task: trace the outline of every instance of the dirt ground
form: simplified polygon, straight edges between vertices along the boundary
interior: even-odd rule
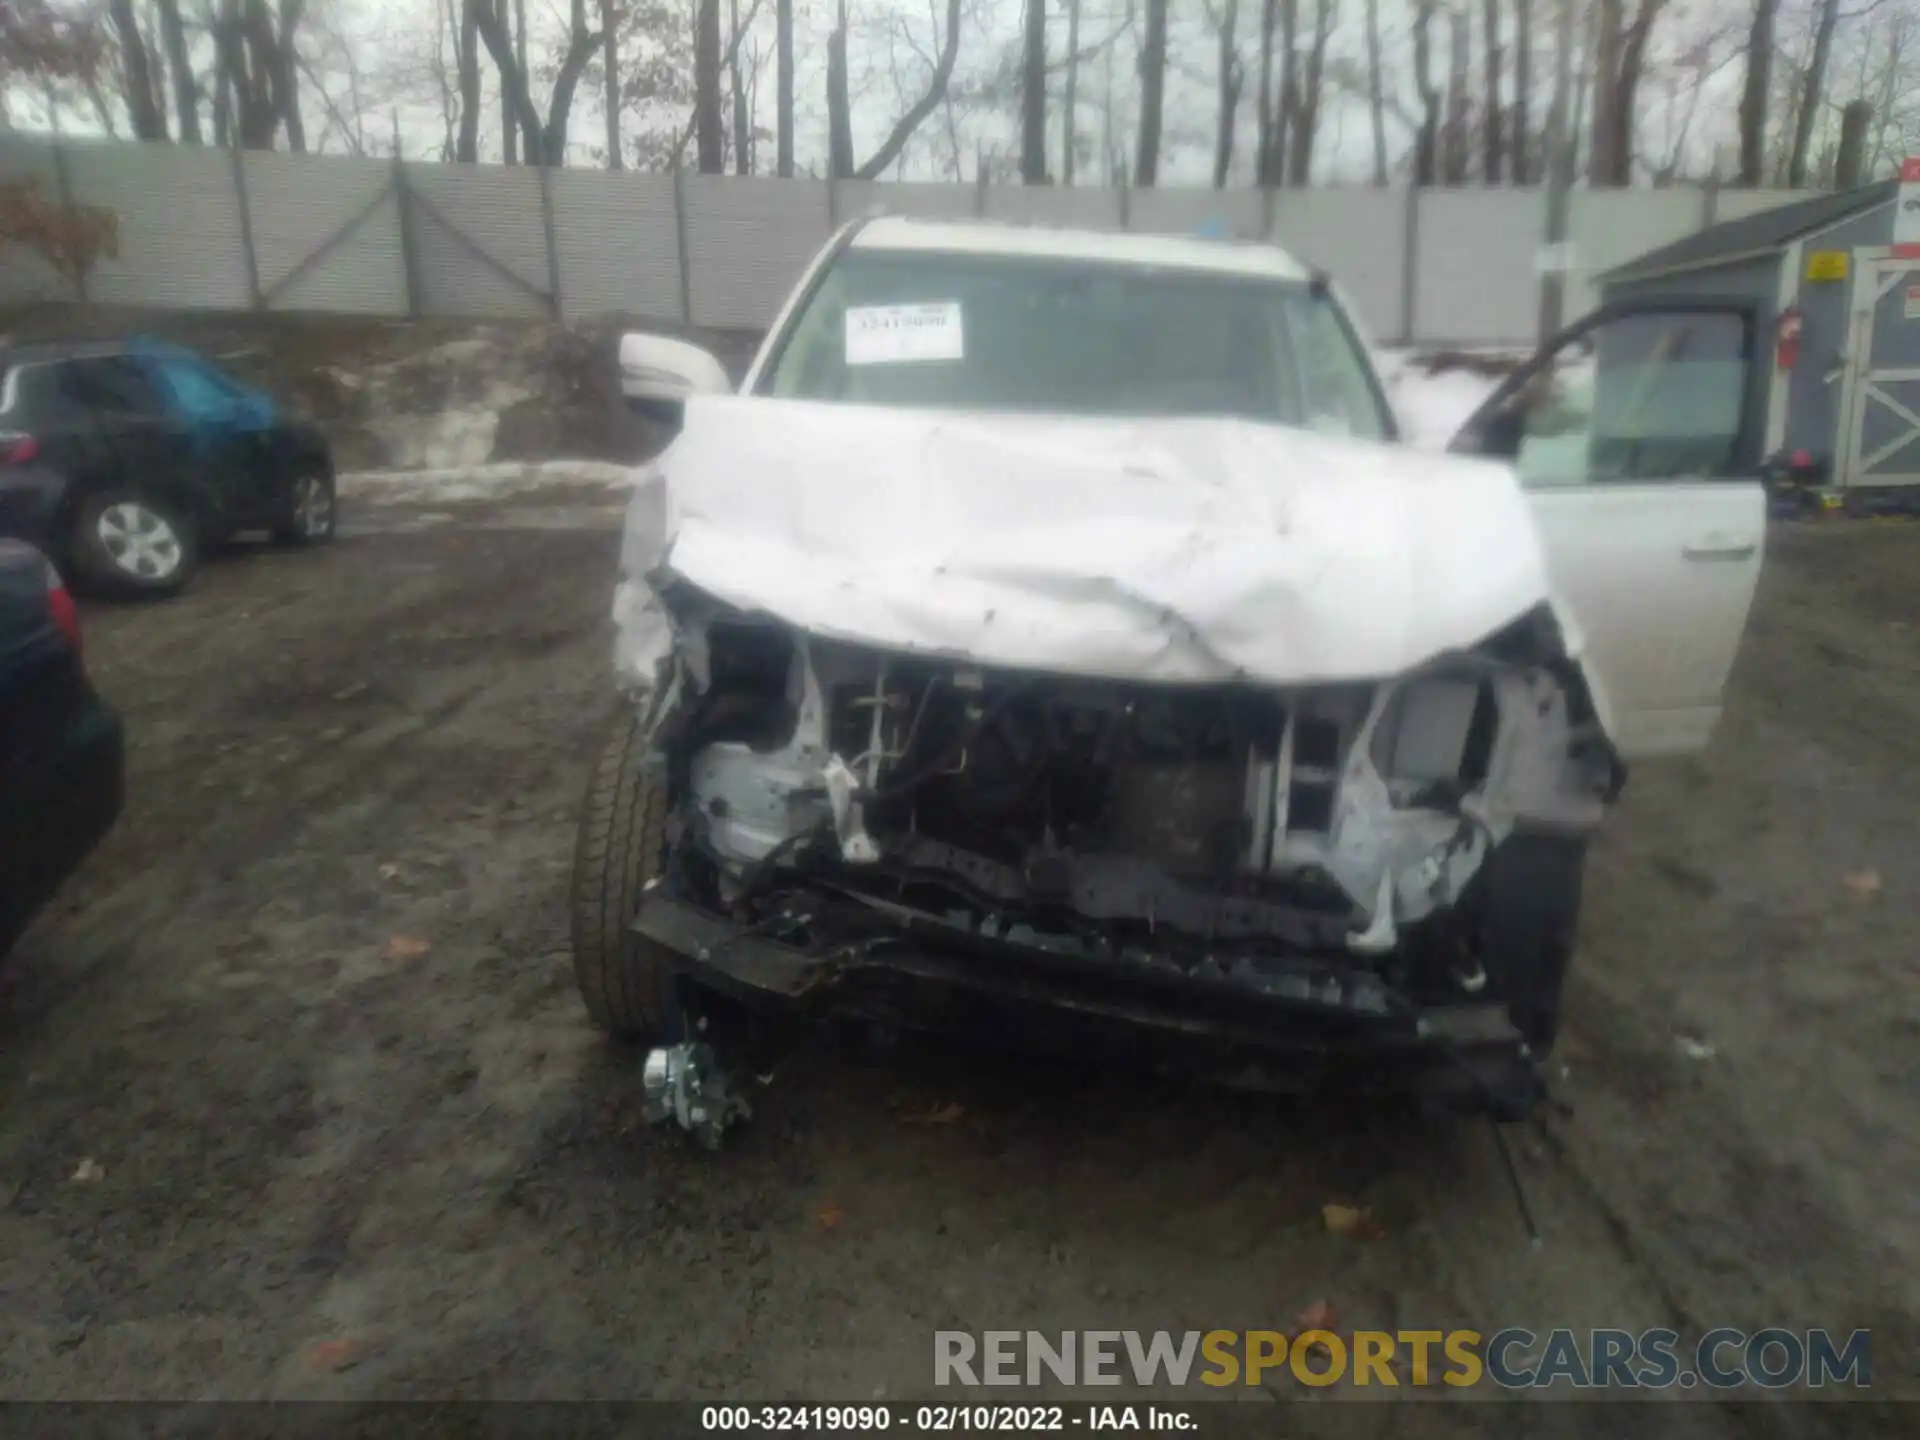
[[[935,1328],[1284,1328],[1320,1300],[1348,1327],[1871,1327],[1878,1389],[1914,1395],[1920,1308],[1920,845],[1920,528],[1833,525],[1777,533],[1721,735],[1705,759],[1638,773],[1593,859],[1559,1087],[1575,1111],[1512,1134],[1545,1244],[1531,1251],[1487,1127],[1389,1106],[1288,1102],[1000,1057],[968,1045],[891,1049],[812,1038],[755,1088],[756,1119],[716,1158],[639,1122],[637,1058],[589,1029],[570,979],[564,893],[583,781],[607,720],[617,512],[604,497],[545,497],[457,513],[380,511],[323,554],[243,550],[209,565],[191,595],[166,605],[88,610],[89,663],[130,730],[130,802],[121,826],[15,954],[0,1012],[0,1393],[13,1397],[927,1397]],[[1703,1434],[1800,1433],[1854,1407],[1730,1408],[1688,1407]],[[1326,1233],[1323,1202],[1370,1206],[1383,1232],[1368,1240]],[[1342,1406],[1342,1433],[1391,1434],[1390,1408]]]

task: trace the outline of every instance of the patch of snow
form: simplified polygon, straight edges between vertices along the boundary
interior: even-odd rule
[[[514,462],[343,473],[336,479],[341,497],[374,504],[470,502],[492,500],[557,486],[597,486],[610,491],[625,491],[633,487],[641,469],[602,461],[566,459],[535,462]]]

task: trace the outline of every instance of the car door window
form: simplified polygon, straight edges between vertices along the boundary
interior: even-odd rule
[[[163,401],[138,363],[125,356],[108,356],[72,361],[58,367],[62,395],[70,404],[105,416],[152,419],[165,414]]]
[[[238,391],[209,368],[188,360],[167,358],[158,362],[158,367],[176,405],[190,422],[201,423],[226,421],[234,416],[241,402]]]
[[[1624,315],[1582,330],[1549,356],[1496,420],[1517,433],[1513,457],[1523,483],[1534,489],[1614,482],[1727,476],[1738,468],[1749,369],[1747,320],[1735,311],[1653,312]]]

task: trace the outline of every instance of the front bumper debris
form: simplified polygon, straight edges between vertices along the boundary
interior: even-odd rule
[[[643,1065],[643,1105],[646,1120],[657,1125],[671,1119],[709,1150],[719,1150],[726,1127],[751,1116],[747,1102],[733,1089],[727,1074],[721,1070],[710,1047],[697,1041],[651,1049]]]

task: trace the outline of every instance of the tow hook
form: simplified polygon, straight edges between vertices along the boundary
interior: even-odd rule
[[[660,1124],[671,1119],[709,1150],[719,1150],[727,1126],[750,1117],[750,1109],[744,1098],[735,1092],[709,1045],[697,1041],[650,1049],[643,1064],[644,1115],[650,1124]]]

